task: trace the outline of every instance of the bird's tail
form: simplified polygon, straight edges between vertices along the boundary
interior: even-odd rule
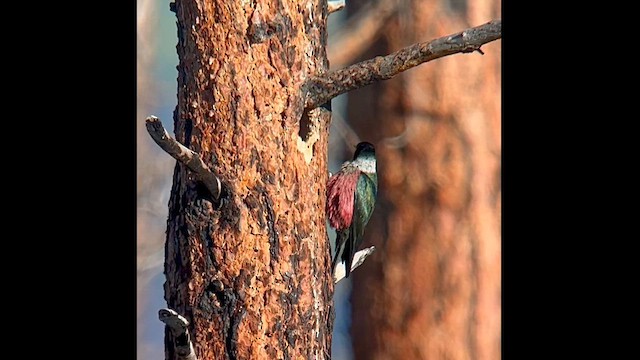
[[[348,237],[344,232],[340,231],[336,231],[336,242],[335,253],[332,262],[332,269],[335,274],[336,267],[338,263],[341,259],[343,254],[347,238]]]
[[[342,256],[342,260],[344,261],[345,265],[345,277],[348,278],[350,274],[355,250],[352,248],[353,242],[351,239],[347,238],[344,243],[344,250]]]

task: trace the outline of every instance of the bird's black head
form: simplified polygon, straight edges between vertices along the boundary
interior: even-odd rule
[[[357,159],[361,154],[367,156],[375,156],[375,150],[374,145],[368,142],[360,142],[356,147],[356,149],[354,155],[353,160]]]

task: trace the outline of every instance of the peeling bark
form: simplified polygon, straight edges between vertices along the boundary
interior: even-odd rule
[[[166,359],[175,360],[194,355],[199,359],[329,359],[334,312],[332,308],[333,284],[341,278],[332,278],[330,246],[327,238],[325,215],[328,129],[330,124],[330,99],[340,93],[389,78],[420,63],[458,52],[478,51],[481,45],[502,36],[499,21],[412,47],[341,70],[329,72],[326,53],[326,20],[328,15],[327,0],[229,1],[178,0],[170,9],[176,13],[178,30],[178,104],[174,112],[175,141],[167,151],[179,160],[175,168],[170,200],[165,255],[165,298],[172,313],[161,315],[175,327],[167,326],[165,344]],[[447,106],[416,102],[415,117],[430,113],[441,121],[424,132],[415,132],[429,139],[427,150],[406,138],[397,153],[381,150],[381,172],[390,191],[380,199],[389,207],[390,225],[402,229],[400,218],[414,229],[421,214],[432,216],[422,232],[393,236],[393,245],[388,249],[390,276],[375,280],[382,289],[372,293],[373,301],[360,309],[388,305],[392,327],[380,326],[380,333],[391,331],[389,339],[402,333],[405,320],[414,327],[427,313],[441,322],[449,305],[432,302],[451,300],[448,291],[462,296],[464,335],[454,322],[436,330],[451,331],[455,349],[470,349],[470,359],[483,350],[476,328],[483,318],[480,275],[473,277],[485,265],[484,234],[469,225],[484,205],[473,202],[478,194],[476,158],[465,159],[477,149],[476,141],[484,140],[448,100]],[[414,258],[392,257],[414,246],[420,234],[428,234],[432,252],[424,254],[433,281],[427,289],[446,294],[430,303],[430,313],[422,311],[414,301],[404,308],[400,298],[386,304],[385,294],[401,285],[413,291],[411,274],[425,274]],[[428,159],[429,176],[405,183],[419,212],[393,212],[403,208],[404,194],[392,191],[402,165],[423,166]],[[471,282],[453,291],[447,274],[454,274],[454,283],[469,275]],[[464,358],[452,353],[435,351],[434,358]],[[400,341],[386,345],[402,356]],[[193,347],[186,348],[181,334],[189,334]],[[410,347],[412,358],[418,358],[423,348]],[[361,252],[358,265],[374,250],[370,248]],[[491,179],[480,177],[481,184],[493,186]],[[416,267],[405,273],[398,273],[401,266]],[[448,25],[447,29],[464,28],[463,24]],[[396,99],[396,92],[387,93],[387,100]],[[429,339],[431,346],[442,347],[437,340]],[[475,109],[466,97],[465,109]],[[463,241],[461,251],[452,240]],[[379,351],[380,342],[367,351]],[[499,199],[499,184],[495,193],[488,194]],[[429,30],[415,32],[430,37]],[[490,161],[484,162],[492,169],[496,166]],[[393,113],[380,124],[394,118]],[[398,169],[392,161],[400,159]],[[479,206],[468,211],[469,204]]]
[[[192,172],[181,163],[176,164],[171,193],[165,255],[165,298],[169,307],[185,317],[198,359],[320,359],[329,357],[333,322],[332,298],[334,282],[330,269],[331,259],[324,215],[328,128],[330,112],[322,108],[305,113],[300,88],[307,76],[324,73],[328,67],[325,53],[327,8],[325,0],[292,1],[179,1],[175,3],[178,31],[178,104],[174,112],[175,139],[197,154],[211,171],[219,176],[224,185],[218,203],[213,204]],[[167,329],[165,345],[166,360],[179,360],[171,333]],[[309,133],[301,140],[299,123],[304,114],[310,121]],[[307,146],[307,152],[300,151],[300,142]]]

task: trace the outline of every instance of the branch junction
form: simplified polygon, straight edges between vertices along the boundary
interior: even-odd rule
[[[304,86],[306,90],[305,103],[305,109],[313,109],[323,104],[337,96],[352,90],[360,88],[380,80],[386,80],[417,65],[446,56],[458,53],[468,53],[476,51],[482,55],[481,46],[485,44],[501,38],[501,20],[494,20],[485,24],[427,42],[414,44],[389,55],[376,57],[341,69],[328,72],[320,76],[312,77],[307,80]]]

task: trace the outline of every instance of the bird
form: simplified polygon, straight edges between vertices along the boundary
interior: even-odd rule
[[[332,269],[334,272],[339,261],[345,263],[346,278],[350,275],[352,262],[357,249],[363,240],[364,230],[373,212],[377,196],[378,185],[377,178],[377,164],[374,145],[365,141],[357,144],[352,161],[345,161],[338,172],[330,177],[327,186],[327,193],[326,212],[328,216],[330,226],[336,230],[336,241],[335,252],[332,262]]]

